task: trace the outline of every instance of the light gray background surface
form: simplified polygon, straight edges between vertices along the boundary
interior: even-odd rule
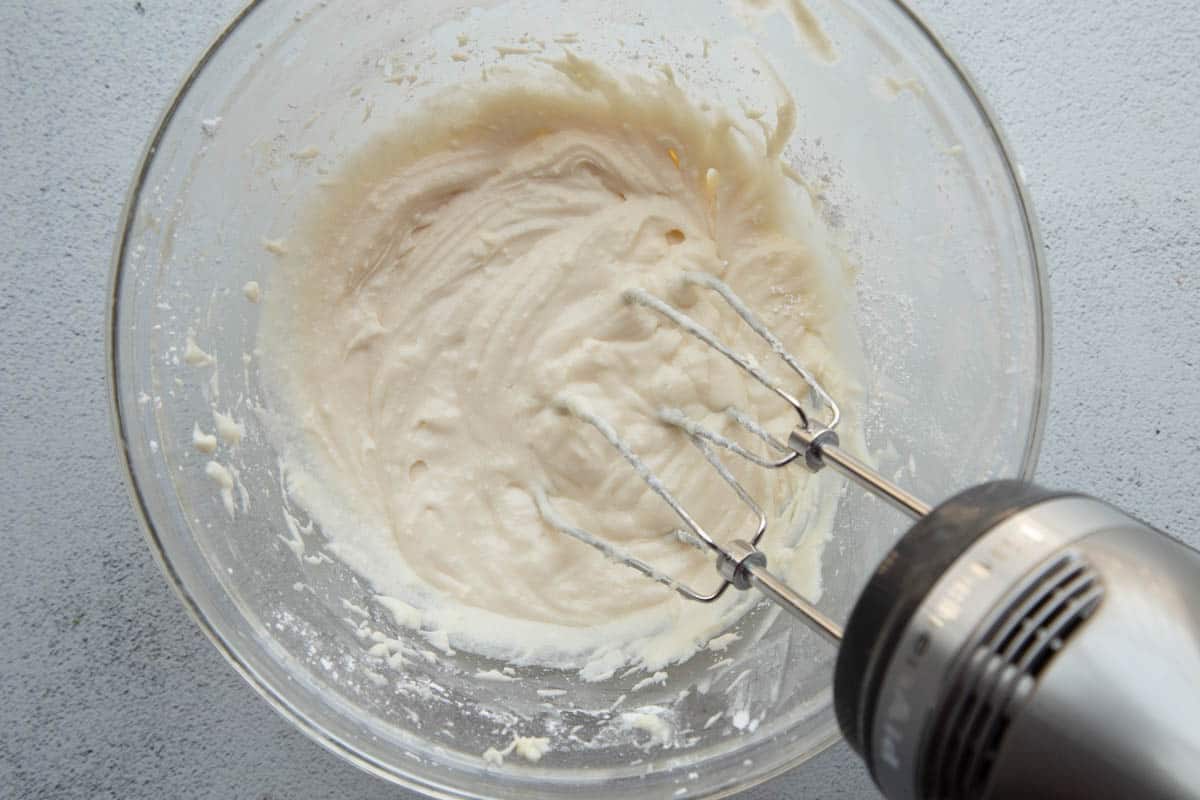
[[[189,66],[243,0],[0,0],[0,543],[0,794],[6,797],[235,798],[394,798],[410,796],[352,768],[305,739],[253,693],[193,626],[152,561],[121,483],[108,420],[103,337],[105,294],[113,238],[127,186],[153,124]],[[1029,181],[1049,257],[1055,362],[1051,409],[1039,473],[1042,482],[1092,491],[1200,546],[1200,52],[1200,8],[1191,0],[1077,0],[1073,2],[922,0],[917,7],[974,74],[1011,140]],[[794,772],[747,794],[754,798],[876,797],[869,780],[842,744]]]

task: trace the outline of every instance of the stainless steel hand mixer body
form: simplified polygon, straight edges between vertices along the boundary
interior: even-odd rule
[[[720,352],[793,407],[800,421],[785,443],[734,408],[729,415],[773,452],[767,458],[690,420],[678,409],[664,409],[659,417],[683,430],[759,521],[751,536],[721,545],[698,524],[609,424],[566,399],[564,409],[597,428],[682,520],[686,540],[713,551],[724,583],[714,592],[700,593],[643,562],[622,556],[593,535],[560,519],[544,497],[538,501],[551,524],[700,602],[711,602],[730,588],[756,588],[839,648],[833,694],[839,725],[885,795],[892,800],[1030,797],[1079,798],[1200,798],[1200,554],[1098,499],[1002,480],[974,487],[932,509],[841,449],[836,430],[841,415],[836,402],[727,286],[707,274],[689,273],[685,280],[727,302],[807,387],[804,403],[750,358],[727,347],[712,332],[664,301],[638,289],[625,298],[663,316]],[[768,469],[800,464],[815,472],[829,465],[917,521],[878,565],[843,628],[769,572],[758,544],[767,529],[767,517],[718,457],[724,451]]]

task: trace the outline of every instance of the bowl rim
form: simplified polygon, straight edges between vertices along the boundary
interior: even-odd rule
[[[206,615],[167,556],[138,481],[130,450],[119,382],[118,326],[121,320],[118,305],[137,209],[158,149],[180,106],[211,60],[251,13],[269,0],[249,0],[222,28],[191,66],[158,119],[139,160],[118,221],[107,289],[107,304],[104,334],[109,413],[121,473],[141,528],[156,562],[190,617],[235,671],[277,712],[313,742],[372,775],[430,797],[446,799],[485,797],[454,787],[434,783],[377,760],[328,731],[293,704],[284,693],[256,671]],[[884,0],[902,14],[940,57],[964,89],[997,149],[1018,203],[1028,249],[1032,256],[1035,316],[1037,321],[1037,355],[1029,431],[1024,445],[1019,478],[1029,480],[1034,476],[1043,438],[1051,387],[1051,317],[1045,252],[1031,197],[1008,140],[973,77],[926,22],[903,0]],[[786,760],[773,769],[719,789],[707,797],[725,798],[782,775],[820,754],[842,738],[836,728],[811,749]]]

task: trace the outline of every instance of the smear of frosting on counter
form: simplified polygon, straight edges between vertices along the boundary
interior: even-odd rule
[[[543,495],[555,513],[617,547],[701,588],[717,585],[711,558],[679,543],[677,519],[594,429],[562,411],[563,404],[584,406],[611,423],[718,538],[746,536],[751,523],[743,507],[685,435],[655,417],[662,406],[677,407],[731,437],[740,438],[724,411],[735,404],[777,431],[791,428],[790,410],[713,352],[645,308],[623,302],[623,291],[640,287],[686,310],[729,342],[752,349],[761,344],[718,298],[681,280],[686,271],[708,272],[729,283],[838,397],[853,396],[857,380],[839,364],[853,363],[852,292],[812,210],[787,177],[780,155],[797,114],[783,99],[774,126],[746,124],[693,103],[673,80],[618,76],[571,55],[442,94],[342,165],[287,242],[264,293],[258,346],[269,402],[264,424],[283,457],[288,494],[318,522],[330,552],[363,576],[416,629],[439,632],[444,645],[514,662],[575,669],[586,679],[603,679],[632,664],[652,670],[685,659],[737,619],[756,598],[732,592],[711,606],[692,603],[547,525],[535,499]],[[765,549],[801,592],[816,600],[820,593],[820,557],[836,500],[816,493],[803,472],[729,465],[775,520]]]

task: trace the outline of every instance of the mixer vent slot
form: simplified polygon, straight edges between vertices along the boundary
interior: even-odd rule
[[[1104,592],[1098,576],[1079,554],[1070,552],[1029,575],[1022,589],[1009,599],[959,669],[926,741],[922,782],[925,797],[941,800],[974,800],[982,795],[1007,728],[1035,687],[1038,676],[1066,641],[1097,608]]]

